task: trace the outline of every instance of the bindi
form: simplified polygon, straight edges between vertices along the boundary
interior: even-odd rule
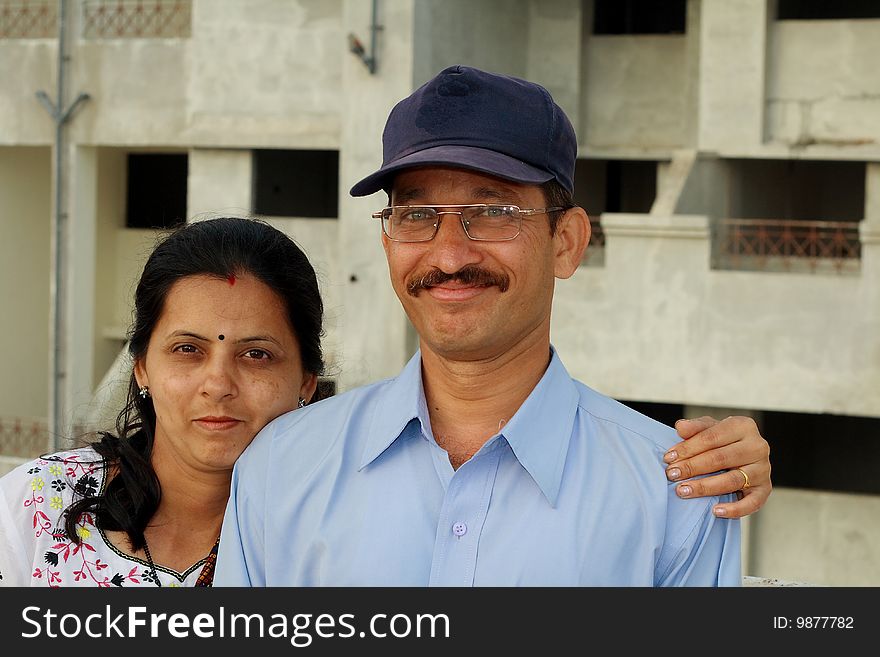
[[[227,277],[227,280],[230,285],[230,286],[234,286],[236,282],[236,277],[233,273]]]
[[[223,340],[225,339],[225,335],[221,334],[219,336],[218,334],[218,339],[222,341]]]

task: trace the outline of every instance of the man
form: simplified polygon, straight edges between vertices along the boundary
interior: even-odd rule
[[[749,478],[770,488],[764,440],[742,419],[719,424],[708,418],[682,428],[684,436],[705,427],[705,434],[680,444],[675,432],[571,379],[550,342],[550,316],[555,279],[573,275],[590,238],[587,214],[570,201],[577,143],[571,124],[546,90],[529,82],[459,66],[447,69],[393,108],[384,132],[384,166],[351,188],[354,196],[388,190],[390,205],[378,214],[392,285],[420,338],[420,350],[397,378],[365,386],[270,422],[237,463],[224,523],[216,580],[218,585],[294,586],[653,585],[738,585],[740,578],[738,515],[749,509],[727,502],[725,519],[712,511],[716,496],[690,500],[663,475],[664,456],[678,469],[669,479],[733,466],[713,479],[687,481],[691,495],[749,489]]]

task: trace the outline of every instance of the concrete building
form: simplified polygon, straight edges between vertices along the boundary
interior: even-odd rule
[[[795,0],[669,0],[660,9],[640,0],[142,0],[84,0],[52,1],[0,0],[0,441],[7,464],[50,448],[49,427],[65,438],[85,427],[106,424],[126,377],[123,348],[133,286],[160,226],[217,214],[262,215],[295,237],[316,265],[327,308],[328,377],[339,390],[395,374],[415,349],[415,337],[388,283],[377,224],[368,217],[385,198],[350,199],[347,188],[380,164],[383,122],[394,103],[448,64],[463,63],[526,78],[545,84],[572,119],[579,136],[578,198],[595,220],[596,238],[578,274],[558,286],[552,338],[573,376],[664,421],[700,413],[753,415],[773,448],[775,490],[767,506],[747,522],[745,574],[826,585],[880,585],[880,68],[880,7],[869,1],[836,2],[823,9]],[[85,93],[60,129],[56,119]],[[37,91],[62,110],[52,118]]]

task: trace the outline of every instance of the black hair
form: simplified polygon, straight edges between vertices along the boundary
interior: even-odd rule
[[[555,235],[558,222],[566,210],[575,207],[572,194],[557,181],[555,179],[551,179],[540,186],[545,198],[546,207],[560,207],[564,210],[548,213],[549,219],[551,235]]]
[[[309,373],[321,375],[324,367],[321,345],[323,306],[314,269],[303,252],[290,237],[261,220],[225,217],[184,224],[162,239],[147,260],[135,292],[133,322],[128,334],[128,349],[134,363],[144,359],[152,333],[161,315],[169,291],[176,282],[189,276],[204,275],[226,278],[250,274],[268,286],[284,301],[289,321],[299,345],[303,367]],[[137,382],[132,372],[129,384],[126,403],[116,419],[116,435],[102,431],[93,446],[113,476],[101,491],[90,490],[66,510],[64,532],[70,540],[79,543],[76,525],[83,513],[94,513],[97,528],[126,531],[133,550],[144,548],[144,530],[158,507],[161,497],[160,483],[151,463],[157,417],[151,399],[140,396]]]

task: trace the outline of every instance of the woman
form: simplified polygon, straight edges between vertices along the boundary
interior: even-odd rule
[[[323,367],[321,343],[323,309],[315,273],[306,257],[290,238],[267,224],[248,219],[222,218],[184,225],[160,243],[148,259],[135,294],[135,313],[128,346],[134,363],[126,405],[117,418],[116,435],[104,432],[93,445],[51,455],[21,466],[0,481],[0,584],[44,586],[209,586],[234,462],[260,429],[276,416],[304,405],[312,398]]]

